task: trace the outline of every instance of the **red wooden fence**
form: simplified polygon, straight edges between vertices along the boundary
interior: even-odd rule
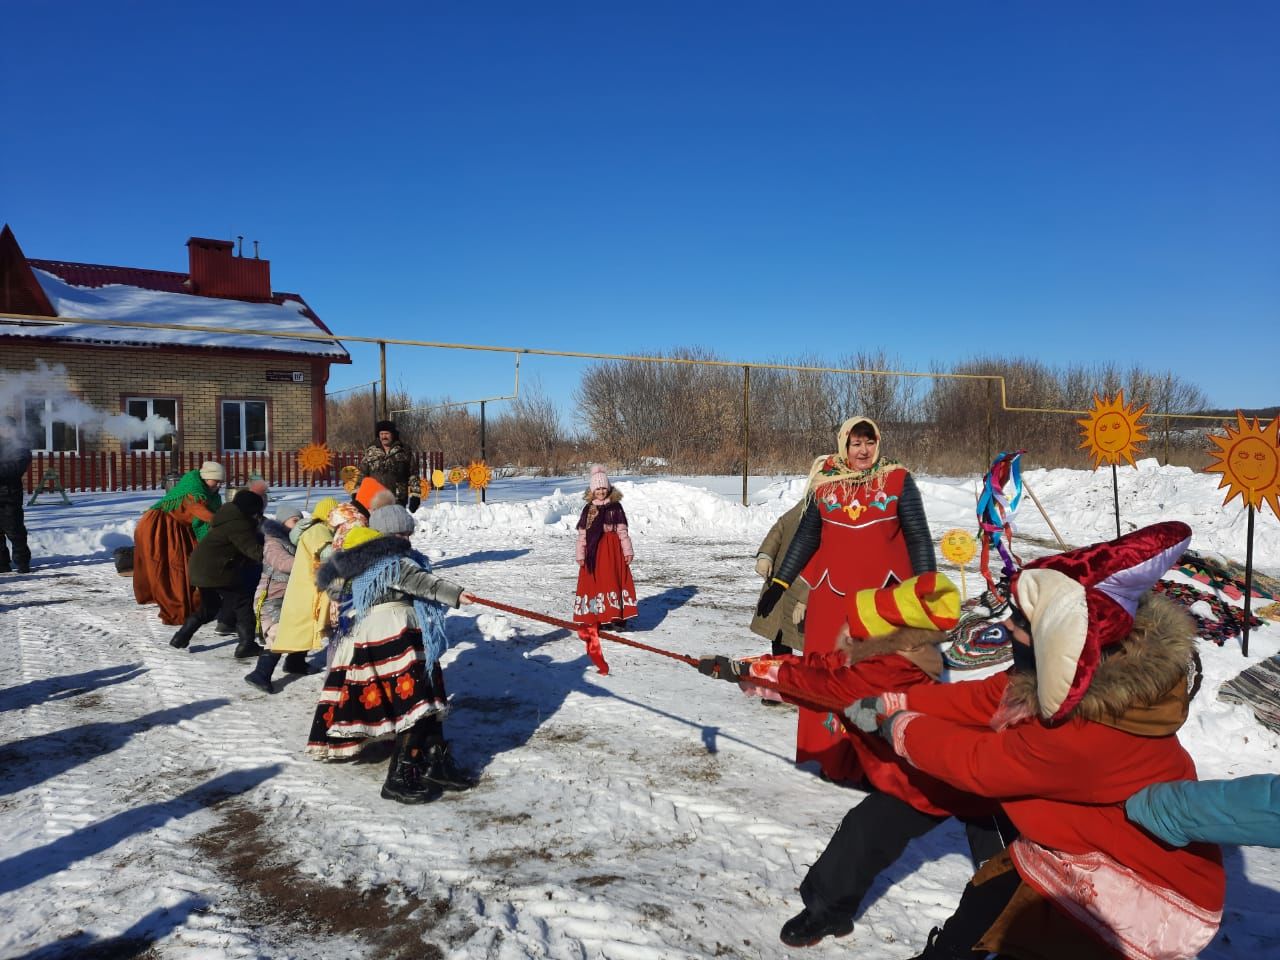
[[[28,494],[43,483],[46,472],[55,471],[62,486],[67,492],[157,490],[162,488],[165,474],[174,468],[171,454],[142,451],[118,452],[99,451],[88,453],[34,453],[31,466],[23,480]],[[206,460],[218,461],[226,468],[228,488],[243,485],[252,477],[263,477],[274,487],[305,486],[313,480],[299,468],[296,452],[276,451],[272,452],[227,453],[191,452],[181,456],[177,469],[183,472],[196,469]],[[346,465],[359,466],[363,452],[333,452],[331,466],[313,479],[316,486],[339,486],[338,472]],[[411,472],[422,476],[434,469],[443,469],[444,456],[441,450],[412,454]]]

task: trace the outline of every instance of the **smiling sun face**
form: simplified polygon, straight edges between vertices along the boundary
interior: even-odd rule
[[[1123,458],[1131,465],[1136,466],[1133,455],[1138,444],[1148,439],[1140,420],[1147,408],[1147,404],[1138,409],[1126,408],[1122,389],[1113,400],[1104,400],[1094,395],[1094,407],[1087,418],[1076,420],[1082,429],[1084,439],[1080,447],[1088,450],[1095,459],[1095,468],[1105,462],[1116,464]]]
[[[1265,501],[1275,514],[1280,517],[1280,417],[1261,427],[1256,417],[1250,424],[1238,410],[1239,429],[1227,427],[1224,438],[1211,434],[1210,438],[1216,448],[1210,452],[1219,461],[1206,468],[1206,472],[1222,474],[1219,489],[1229,487],[1224,506],[1238,495],[1252,508],[1259,509]]]

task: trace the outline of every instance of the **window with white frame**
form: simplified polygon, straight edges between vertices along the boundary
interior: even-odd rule
[[[79,433],[77,425],[54,419],[55,407],[52,398],[36,397],[26,397],[23,402],[23,418],[27,436],[33,452],[79,452]]]
[[[250,452],[267,450],[267,402],[263,400],[224,400],[221,405],[222,449],[229,452],[239,451]]]
[[[176,431],[178,427],[177,402],[176,398],[146,398],[130,397],[125,400],[125,411],[128,415],[144,421],[153,416],[161,417],[167,420]],[[174,445],[175,433],[170,433],[162,436],[156,436],[149,434],[143,438],[131,440],[128,444],[128,450],[145,451],[171,451]]]

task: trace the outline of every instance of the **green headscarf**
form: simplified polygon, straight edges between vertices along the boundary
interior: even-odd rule
[[[210,511],[216,513],[222,504],[219,494],[207,488],[198,470],[192,470],[182,475],[174,487],[150,508],[169,513],[179,508],[188,496],[206,504]],[[201,540],[209,531],[210,524],[197,517],[192,520],[192,525],[197,541]]]

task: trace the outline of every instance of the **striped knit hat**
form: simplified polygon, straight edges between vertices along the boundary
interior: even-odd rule
[[[944,574],[932,572],[913,577],[895,586],[857,591],[846,599],[846,611],[851,635],[866,638],[886,635],[901,627],[909,627],[939,631],[950,631],[959,622],[960,600],[958,589]]]

